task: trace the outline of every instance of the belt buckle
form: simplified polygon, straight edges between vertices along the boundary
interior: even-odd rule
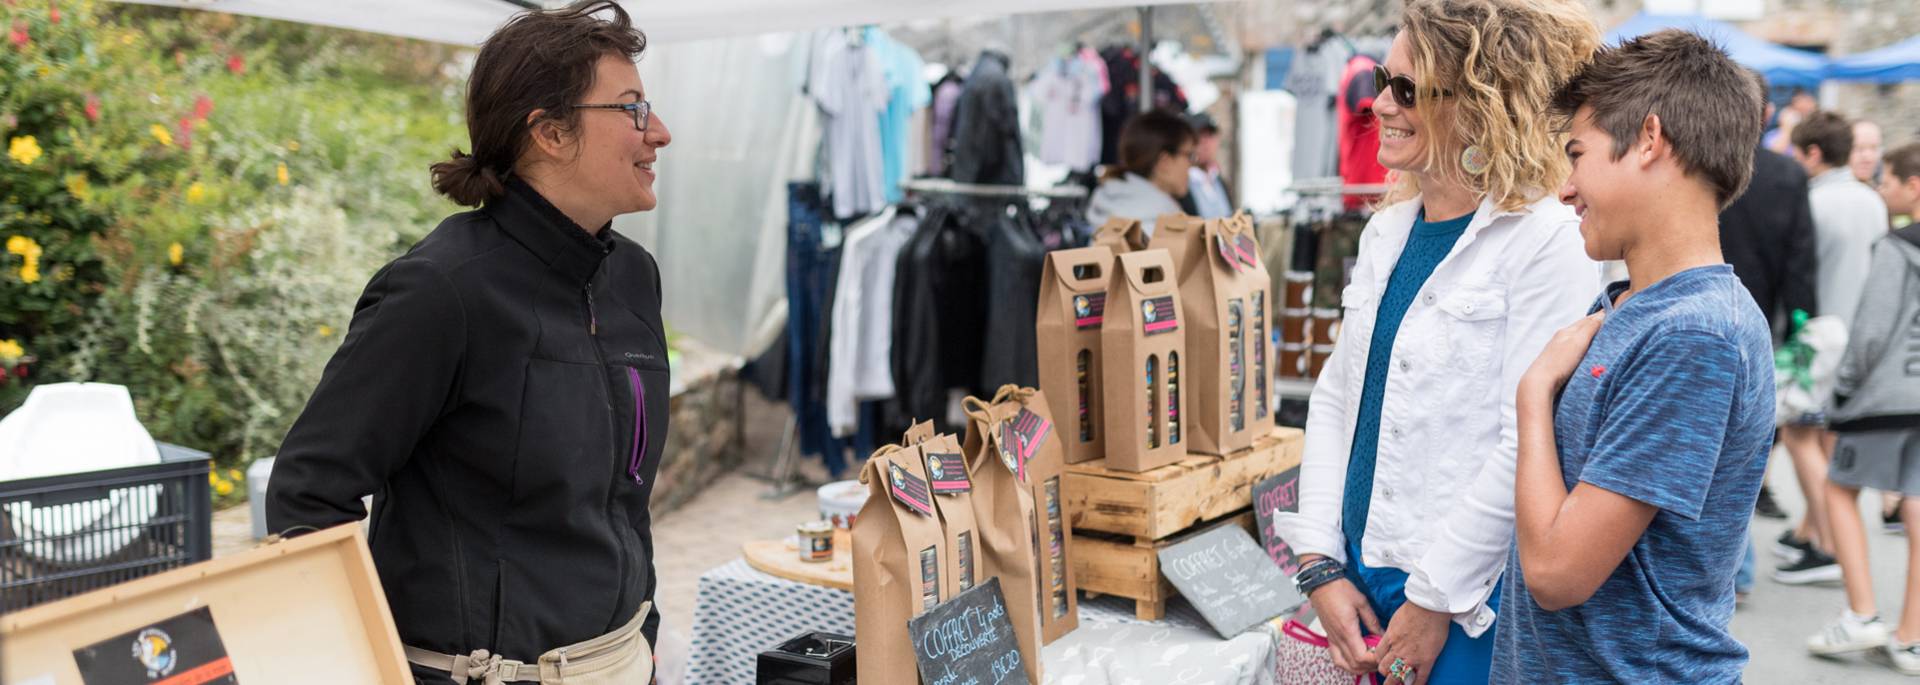
[[[520,676],[519,671],[526,664],[516,661],[503,660],[498,666],[502,682],[517,682]]]

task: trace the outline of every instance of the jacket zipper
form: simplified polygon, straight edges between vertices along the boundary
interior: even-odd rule
[[[613,382],[604,375],[610,369],[597,337],[598,323],[592,295],[593,283],[588,281],[583,290],[589,322],[590,345],[593,349],[603,377],[605,405],[610,419],[614,416],[611,399],[615,391]],[[638,545],[631,537],[631,528],[624,517],[615,517],[613,504],[617,491],[610,487],[605,505],[609,520],[615,522],[613,528],[625,549],[618,559],[618,577],[625,579],[630,556]],[[628,590],[627,584],[623,579],[618,586],[614,611],[618,612],[618,605],[623,602]],[[615,465],[618,470],[618,454],[615,450]]]
[[[645,411],[645,393],[644,384],[637,369],[630,366],[626,368],[634,405],[634,433],[628,469],[628,473],[637,486],[645,483],[639,472],[645,453],[645,443],[647,439],[647,431]]]

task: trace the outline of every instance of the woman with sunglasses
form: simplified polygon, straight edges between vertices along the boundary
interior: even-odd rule
[[[1329,635],[1336,664],[1354,673],[1379,672],[1390,683],[1486,683],[1490,667],[1499,583],[1512,541],[1516,443],[1515,391],[1519,378],[1555,332],[1583,316],[1599,285],[1599,267],[1585,256],[1576,216],[1553,195],[1569,171],[1557,127],[1548,117],[1550,95],[1593,53],[1601,37],[1583,5],[1573,0],[1410,0],[1385,64],[1376,68],[1373,110],[1382,130],[1379,160],[1399,181],[1367,225],[1342,301],[1345,319],[1340,339],[1311,396],[1298,512],[1278,515],[1275,529],[1302,556],[1296,583],[1307,593]]]
[[[655,162],[672,137],[648,103],[635,63],[647,42],[615,1],[602,0],[516,15],[482,44],[468,84],[465,113],[473,151],[432,166],[434,188],[473,211],[454,214],[404,255],[375,274],[356,307],[350,329],[279,453],[266,504],[270,528],[287,535],[366,519],[361,497],[373,495],[369,545],[415,679],[421,682],[556,682],[591,672],[598,682],[648,683],[657,624],[648,501],[666,436],[669,378],[658,266],[648,251],[610,228],[614,216],[655,208]]]

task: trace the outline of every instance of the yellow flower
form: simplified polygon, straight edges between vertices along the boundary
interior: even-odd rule
[[[13,235],[8,240],[6,246],[8,252],[17,255],[37,257],[42,251],[41,247],[31,238],[20,235]]]
[[[21,268],[19,274],[22,281],[29,284],[38,282],[41,278],[38,266],[38,262],[37,258],[29,258]]]
[[[65,179],[65,183],[70,195],[84,202],[90,201],[90,185],[86,177],[82,174],[69,174]]]
[[[244,475],[239,469],[229,469],[227,472],[227,476],[233,480],[238,481],[244,479]]]
[[[197,204],[205,201],[206,189],[203,183],[197,181],[189,185],[186,190],[185,195],[187,201],[192,204]]]
[[[133,45],[137,39],[137,34],[132,31],[128,31],[121,36],[121,43],[128,46]]]
[[[168,259],[171,265],[178,266],[182,264],[184,253],[183,246],[178,242],[173,242],[168,249]]]
[[[11,366],[24,356],[24,348],[14,339],[0,339],[0,365]]]
[[[208,478],[209,485],[217,485],[221,480],[217,472],[209,471]]]
[[[327,325],[320,325],[318,328],[318,333],[321,338],[330,337],[333,333],[332,327]]]
[[[42,150],[34,136],[29,135],[11,138],[8,155],[21,164],[31,166],[42,154]]]
[[[298,152],[301,148],[301,144],[296,140],[288,140],[285,146],[288,151],[293,152]]]
[[[289,171],[285,163],[278,163],[276,169],[276,177],[279,185],[284,186],[288,185],[290,181]]]
[[[221,496],[230,495],[234,490],[234,484],[223,480],[214,484],[213,488],[216,493]]]
[[[52,70],[50,66],[47,65],[43,65],[37,68],[37,75],[43,78],[51,76]]]
[[[173,139],[171,133],[164,125],[158,124],[152,124],[149,129],[151,136],[163,146],[173,146]]]

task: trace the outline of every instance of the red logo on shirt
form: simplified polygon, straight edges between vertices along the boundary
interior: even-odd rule
[[[1595,378],[1599,378],[1605,373],[1605,367],[1600,365],[1596,365],[1591,368],[1591,375]]]

